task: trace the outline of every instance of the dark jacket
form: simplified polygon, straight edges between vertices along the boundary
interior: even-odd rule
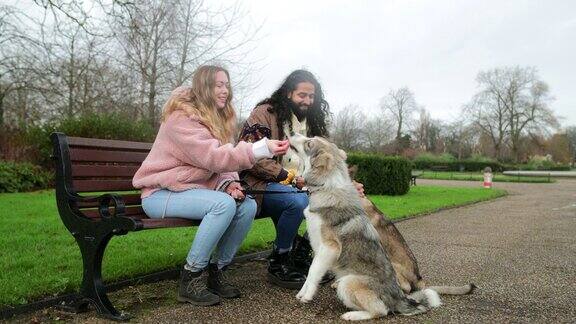
[[[278,128],[276,116],[272,109],[271,105],[265,104],[256,107],[249,116],[244,125],[240,135],[240,140],[251,142],[255,142],[264,137],[276,140],[281,140],[286,138],[282,130]],[[240,172],[240,178],[245,181],[252,189],[265,190],[267,183],[284,181],[287,177],[289,173],[281,165],[282,157],[275,157],[271,159],[261,159],[250,169]],[[258,205],[258,209],[261,209],[263,195],[259,194],[254,196]]]

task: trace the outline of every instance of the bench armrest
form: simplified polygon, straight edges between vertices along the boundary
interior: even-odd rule
[[[119,195],[112,193],[108,193],[98,196],[87,197],[76,194],[67,193],[68,198],[76,202],[89,203],[98,202],[98,210],[100,217],[105,218],[110,218],[114,217],[125,216],[125,212],[126,208],[123,198]],[[111,212],[112,207],[111,204],[112,201],[114,209],[112,213]]]

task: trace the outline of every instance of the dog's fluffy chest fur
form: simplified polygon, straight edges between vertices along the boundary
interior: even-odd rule
[[[322,241],[321,236],[322,220],[320,215],[316,213],[311,212],[308,206],[304,211],[305,219],[306,217],[307,230],[311,245],[313,250],[318,252]]]

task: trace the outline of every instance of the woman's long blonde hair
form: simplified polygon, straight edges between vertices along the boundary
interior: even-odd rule
[[[193,115],[199,117],[203,124],[209,129],[213,136],[219,140],[223,144],[233,142],[232,136],[235,134],[236,121],[236,117],[234,109],[231,103],[232,97],[232,90],[229,83],[227,86],[229,93],[224,109],[218,108],[214,99],[215,76],[217,72],[224,71],[230,83],[230,79],[228,71],[222,67],[210,65],[204,65],[196,69],[193,75],[193,80],[191,89],[181,95],[172,95],[164,106],[162,116],[162,121],[165,121],[172,112],[180,110],[189,116]]]

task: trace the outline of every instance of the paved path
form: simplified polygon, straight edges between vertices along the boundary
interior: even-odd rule
[[[552,184],[527,184],[495,183],[495,187],[506,188],[511,195],[496,200],[439,212],[425,217],[411,219],[397,224],[418,259],[423,276],[432,284],[461,284],[473,282],[480,287],[473,295],[443,298],[444,305],[426,314],[414,317],[388,316],[386,320],[393,323],[419,322],[484,323],[551,323],[576,321],[576,307],[573,301],[576,277],[576,180],[559,180]],[[231,271],[231,280],[241,288],[245,294],[243,298],[226,302],[216,307],[199,307],[175,303],[176,281],[169,281],[130,288],[112,294],[111,298],[123,308],[136,315],[136,322],[221,322],[270,323],[336,322],[345,310],[329,287],[323,287],[317,298],[309,305],[300,305],[294,297],[296,292],[273,287],[264,281],[265,263],[256,261],[240,265]],[[93,312],[72,317],[50,310],[22,317],[22,321],[59,317],[63,319],[92,322],[96,319]],[[435,184],[454,186],[480,186],[477,182],[422,180],[417,185]]]
[[[514,176],[518,175],[523,176],[541,176],[548,177],[546,176],[555,177],[565,177],[576,178],[576,171],[504,171],[503,174],[506,175]]]

